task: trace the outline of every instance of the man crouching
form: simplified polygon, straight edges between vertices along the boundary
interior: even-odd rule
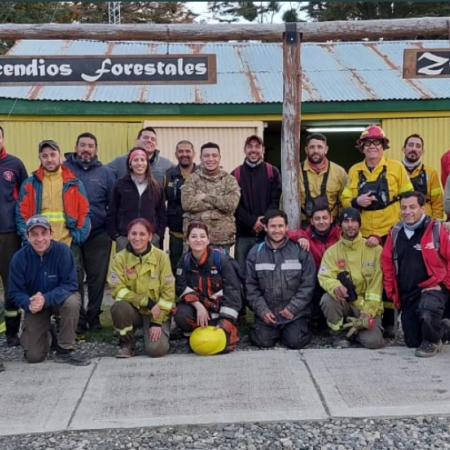
[[[52,348],[55,348],[54,361],[60,363],[65,363],[81,366],[87,365],[91,362],[82,356],[75,354],[73,350],[75,343],[76,331],[81,304],[81,299],[78,289],[77,275],[74,260],[70,249],[66,244],[52,240],[52,232],[50,222],[46,216],[36,215],[26,221],[26,231],[29,244],[24,247],[15,254],[11,261],[9,287],[9,296],[16,305],[25,311],[23,330],[21,337],[21,345],[23,346],[26,360],[31,363],[36,363],[45,360],[52,340],[51,327],[51,318],[52,314],[60,315],[60,331],[57,343],[53,342]]]

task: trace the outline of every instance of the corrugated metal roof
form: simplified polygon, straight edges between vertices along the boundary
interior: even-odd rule
[[[61,40],[51,41],[23,40],[17,42],[8,54],[15,55],[96,55],[190,53],[211,53],[217,55],[217,85],[183,85],[57,86],[36,86],[0,87],[0,98],[14,98],[32,100],[75,101],[166,104],[233,104],[282,103],[282,45],[277,43],[196,43],[122,42],[74,41]],[[448,41],[412,41],[302,44],[303,92],[303,102],[314,102],[389,100],[445,99],[450,98],[450,78],[406,80],[402,78],[403,52],[405,48],[448,48]]]

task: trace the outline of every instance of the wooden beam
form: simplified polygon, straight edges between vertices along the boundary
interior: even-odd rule
[[[292,229],[300,228],[301,223],[300,204],[299,181],[299,173],[300,165],[299,163],[301,111],[301,94],[302,90],[301,81],[301,35],[288,23],[286,27],[285,39],[283,41],[283,109],[281,139],[281,165],[283,200],[283,210],[287,213],[289,226]]]
[[[285,28],[285,24],[149,24],[133,24],[119,25],[97,24],[23,24],[1,23],[0,28],[0,39],[36,39],[45,40],[74,39],[111,41],[118,40],[134,41],[139,40],[149,40],[170,42],[215,41],[245,40],[272,41],[281,42]],[[302,42],[322,42],[332,40],[349,40],[408,37],[421,36],[431,36],[440,34],[449,35],[449,29],[450,17],[434,17],[429,18],[394,19],[386,20],[318,22],[308,22],[296,23],[297,31],[303,35]]]

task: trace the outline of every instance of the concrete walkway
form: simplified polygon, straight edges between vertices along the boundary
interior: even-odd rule
[[[88,367],[75,367],[48,362],[32,365],[22,362],[6,363],[6,371],[0,374],[0,435],[55,431],[213,423],[326,419],[330,417],[370,417],[450,414],[450,357],[448,347],[442,354],[430,359],[414,358],[413,350],[402,348],[388,348],[376,351],[360,349],[287,351],[289,350],[247,351],[211,357],[200,357],[193,355],[172,355],[155,360],[140,356],[125,361],[108,358],[95,359]]]

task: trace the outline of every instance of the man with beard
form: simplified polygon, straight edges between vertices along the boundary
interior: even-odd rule
[[[186,180],[192,172],[196,170],[196,166],[194,162],[195,153],[193,144],[187,140],[182,140],[176,144],[175,156],[180,163],[166,172],[163,185],[167,203],[168,225],[170,237],[169,244],[169,252],[172,270],[175,273],[176,266],[183,253],[183,244],[184,240],[183,233],[183,210],[181,202],[181,188]]]
[[[322,259],[318,274],[318,281],[325,292],[321,301],[321,306],[331,332],[333,348],[347,348],[351,345],[343,325],[354,317],[358,321],[372,324],[372,327],[359,330],[356,335],[356,340],[366,348],[375,349],[384,347],[383,331],[381,326],[383,278],[380,259],[382,250],[380,246],[368,247],[360,232],[361,218],[359,211],[353,208],[346,208],[340,213],[339,220],[342,232],[340,240],[326,251]]]
[[[441,332],[441,321],[449,298],[450,278],[450,236],[440,223],[425,214],[425,198],[421,192],[409,192],[402,195],[401,202],[401,210],[402,220],[391,229],[382,254],[382,261],[385,289],[388,296],[400,310],[405,343],[408,348],[417,347],[415,355],[419,357],[432,357],[442,349]]]
[[[37,214],[47,217],[51,224],[53,240],[67,244],[71,248],[76,264],[78,279],[82,278],[80,255],[80,246],[86,241],[91,227],[89,202],[83,183],[77,179],[72,171],[61,164],[61,154],[58,144],[52,140],[43,140],[38,147],[38,152],[41,165],[33,174],[24,181],[20,189],[19,197],[16,209],[16,222],[18,231],[24,243],[28,243],[26,222],[29,218]]]
[[[286,213],[278,210],[268,210],[263,219],[266,235],[264,242],[255,245],[251,250],[247,259],[246,296],[249,306],[255,314],[255,321],[249,333],[250,343],[262,348],[268,348],[274,346],[279,340],[290,349],[301,349],[311,341],[311,333],[308,327],[308,319],[311,313],[311,305],[316,279],[316,271],[311,254],[303,251],[293,242],[286,235],[288,223]]]
[[[415,191],[423,194],[426,200],[425,213],[429,216],[435,219],[443,220],[443,190],[440,183],[438,174],[436,170],[422,162],[422,157],[425,152],[423,138],[417,134],[412,134],[406,138],[402,149],[404,156],[402,162],[407,171],[409,177]]]
[[[333,219],[337,217],[339,213],[339,197],[347,182],[347,173],[342,167],[328,160],[327,155],[329,149],[327,145],[327,138],[322,134],[318,133],[314,133],[307,136],[305,151],[307,159],[301,163],[300,178],[300,193],[302,216],[302,221],[306,227],[311,218],[316,203],[322,203],[326,200]]]
[[[235,253],[235,257],[239,264],[243,273],[245,273],[245,263],[248,253],[255,244],[263,241],[265,235],[264,226],[261,222],[266,212],[270,209],[278,209],[281,195],[281,177],[277,168],[264,161],[264,142],[258,135],[251,135],[246,140],[244,146],[245,159],[243,164],[235,169],[231,173],[237,180],[241,190],[241,198],[235,215],[236,219],[237,236]]]
[[[84,185],[90,205],[91,231],[88,238],[80,247],[80,257],[82,266],[80,284],[80,292],[82,296],[82,307],[77,332],[81,333],[86,331],[88,325],[90,330],[98,330],[102,328],[100,322],[101,308],[108,269],[112,242],[106,231],[106,217],[110,196],[114,183],[114,174],[98,160],[98,145],[96,137],[90,133],[82,133],[77,138],[74,152],[65,154],[66,159],[64,166],[70,169]],[[83,284],[84,272],[86,276],[88,291],[88,302],[87,309],[84,308],[84,291]]]
[[[166,172],[175,165],[168,159],[160,155],[161,151],[156,149],[157,143],[157,138],[155,129],[152,127],[145,127],[139,131],[134,147],[143,148],[147,154],[151,169],[153,175],[160,185],[163,186],[163,179]],[[117,180],[128,174],[128,152],[127,154],[119,156],[106,165],[112,170]]]
[[[209,230],[211,245],[216,248],[220,248],[227,252],[235,242],[236,228],[234,215],[240,199],[240,188],[235,178],[220,167],[221,156],[219,146],[215,143],[209,142],[202,145],[200,153],[201,167],[188,177],[181,190],[181,201],[184,212],[183,229],[185,233],[190,223],[194,221],[205,222]]]

